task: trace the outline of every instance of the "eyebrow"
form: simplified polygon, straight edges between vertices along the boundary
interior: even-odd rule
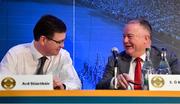
[[[123,34],[123,36],[127,36],[132,35],[134,36],[136,34],[127,33],[129,34]]]

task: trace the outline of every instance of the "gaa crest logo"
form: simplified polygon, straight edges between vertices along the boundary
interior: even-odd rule
[[[156,88],[160,88],[164,86],[165,82],[163,78],[159,76],[156,76],[151,79],[151,84]]]
[[[1,85],[3,88],[8,90],[14,88],[16,84],[15,78],[14,80],[12,77],[6,77],[1,81]]]

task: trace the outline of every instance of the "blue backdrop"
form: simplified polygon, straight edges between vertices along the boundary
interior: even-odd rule
[[[111,55],[111,48],[115,46],[121,51],[123,50],[122,41],[122,28],[125,22],[130,19],[138,17],[143,17],[149,20],[155,28],[157,34],[153,40],[155,44],[162,44],[173,49],[179,53],[179,42],[180,38],[179,34],[179,30],[173,30],[180,26],[178,13],[179,9],[179,2],[173,1],[169,4],[169,0],[164,0],[163,2],[159,0],[144,1],[138,0],[73,0],[0,0],[0,60],[1,60],[9,48],[17,44],[29,42],[33,41],[33,29],[35,24],[40,17],[45,14],[51,14],[56,16],[62,19],[66,24],[68,28],[67,37],[65,43],[65,47],[70,53],[76,70],[81,80],[83,85],[83,89],[94,89],[97,82],[101,79],[108,56]],[[164,21],[173,24],[174,28],[170,28],[164,27]],[[171,7],[167,11],[162,5],[166,5],[167,3]],[[166,38],[171,39],[170,42],[167,45]],[[171,12],[171,15],[169,16],[168,12]],[[164,36],[164,38],[160,38],[160,36]]]

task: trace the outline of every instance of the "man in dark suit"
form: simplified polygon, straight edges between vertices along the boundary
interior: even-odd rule
[[[141,19],[135,19],[137,20],[132,20],[127,23],[124,28],[123,33],[124,37],[123,42],[125,50],[125,51],[122,52],[118,54],[118,61],[117,67],[118,65],[117,74],[118,72],[117,79],[117,85],[118,89],[127,89],[131,81],[131,83],[133,83],[135,79],[135,71],[137,63],[135,61],[138,56],[141,59],[140,64],[141,68],[142,67],[145,60],[145,49],[147,48],[151,48],[150,58],[151,58],[154,68],[157,68],[159,64],[161,57],[161,51],[157,48],[153,46],[151,46],[152,30],[151,26],[148,21]],[[114,57],[112,56],[108,58],[108,62],[106,66],[104,74],[102,80],[97,84],[96,89],[113,89],[114,87]],[[180,68],[178,64],[178,59],[174,54],[168,53],[167,55],[167,59],[169,63],[172,73],[173,74],[179,74],[180,72]]]

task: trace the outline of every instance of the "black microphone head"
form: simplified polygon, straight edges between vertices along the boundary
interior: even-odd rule
[[[119,51],[117,47],[114,47],[110,50],[113,52],[117,52],[118,54]]]
[[[117,55],[119,52],[119,51],[117,47],[113,47],[111,50],[113,54],[115,60],[116,59],[118,58]]]

